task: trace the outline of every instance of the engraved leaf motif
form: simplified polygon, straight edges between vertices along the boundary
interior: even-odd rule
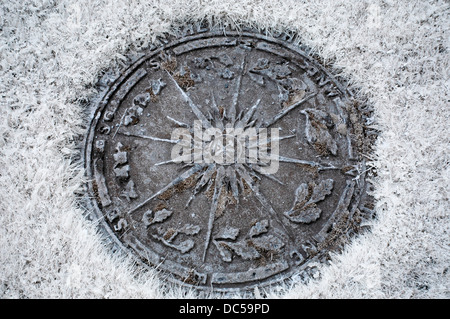
[[[149,226],[150,225],[152,221],[152,217],[153,213],[151,210],[148,210],[143,214],[142,221],[143,222],[145,226]]]
[[[233,258],[233,253],[245,260],[252,260],[256,259],[260,257],[260,255],[256,248],[252,246],[246,241],[239,241],[235,243],[233,242],[218,241],[214,241],[214,243],[217,248],[218,249],[223,261],[227,262],[231,262]]]
[[[232,253],[231,249],[227,244],[227,243],[220,241],[214,241],[214,243],[219,252],[221,257],[223,261],[228,262],[232,262]]]
[[[304,208],[298,215],[294,215],[294,214],[288,216],[290,220],[296,223],[303,223],[305,224],[310,223],[315,221],[320,217],[321,211],[315,204],[311,204],[311,207]]]
[[[187,239],[183,241],[178,244],[172,244],[180,234],[184,234],[189,236],[193,236],[198,234],[201,229],[199,225],[186,224],[179,229],[171,228],[167,229],[162,237],[155,235],[152,237],[160,241],[164,244],[169,247],[177,250],[184,254],[188,252],[195,246],[195,242],[191,239]],[[157,212],[156,211],[154,219],[148,223],[154,223],[157,218],[159,223],[171,216],[172,212],[165,209]]]
[[[218,58],[220,62],[226,66],[230,66],[233,65],[233,61],[231,57],[230,56],[226,54],[223,54],[218,57]]]
[[[274,251],[276,252],[281,250],[284,246],[285,245],[279,238],[272,235],[268,235],[264,236],[252,239],[252,242],[255,247],[262,249],[266,251]]]
[[[181,233],[183,233],[190,236],[198,234],[200,231],[200,226],[196,225],[189,224],[185,224],[183,227],[178,230]]]
[[[249,260],[256,259],[260,257],[260,255],[257,250],[253,247],[247,244],[247,242],[238,242],[236,243],[226,243],[235,253],[243,259],[245,260]]]
[[[179,244],[173,244],[171,243],[176,235],[171,237],[170,239],[166,239],[162,237],[159,237],[155,235],[153,235],[154,238],[160,241],[169,247],[177,250],[184,254],[188,252],[193,248],[195,244],[193,240],[189,239],[183,241]]]
[[[269,225],[269,221],[265,219],[255,223],[250,229],[247,237],[236,242],[231,242],[237,239],[239,229],[231,227],[227,227],[221,230],[216,236],[214,242],[215,245],[218,250],[223,261],[228,262],[232,262],[234,254],[240,257],[244,260],[254,260],[262,257],[261,255],[261,251],[272,252],[277,253],[284,247],[284,243],[277,237],[273,235],[267,234]],[[229,241],[224,241],[223,239],[227,239]]]
[[[329,131],[333,124],[332,120],[328,113],[320,110],[314,109],[306,109],[300,112],[306,115],[306,125],[305,132],[308,143],[312,145],[321,155],[325,155],[330,153],[336,157],[338,149],[336,141],[333,138]]]
[[[163,221],[172,215],[173,212],[166,209],[165,209],[155,212],[154,219],[153,217],[152,223],[159,223]]]
[[[143,214],[142,220],[146,226],[149,226],[155,223],[160,223],[162,222],[171,216],[173,212],[166,209],[164,209],[154,213],[150,210],[149,210]]]
[[[236,239],[239,234],[240,230],[237,228],[226,226],[219,231],[215,238],[214,243],[219,252],[221,257],[223,261],[227,262],[231,262],[232,260],[232,252],[231,248],[226,242],[222,241],[223,240],[236,240]],[[221,239],[219,242],[218,239]]]
[[[190,251],[194,246],[195,244],[193,240],[189,239],[182,242],[178,245],[173,245],[172,248],[174,248],[178,250],[182,253],[186,253]]]
[[[333,188],[334,181],[330,178],[319,183],[319,185],[314,185],[312,184],[308,185],[305,183],[301,184],[297,189],[295,195],[295,200],[293,206],[290,211],[285,212],[284,215],[290,220],[295,223],[303,223],[307,224],[316,221],[320,216],[321,212],[320,208],[317,207],[316,203],[320,201],[324,200],[327,195],[330,195]]]
[[[262,220],[262,221],[255,223],[255,225],[251,227],[250,231],[249,232],[249,237],[251,238],[267,232],[268,231],[268,227],[269,225],[268,220]]]
[[[235,240],[237,237],[239,233],[239,229],[232,227],[228,227],[222,228],[216,236],[215,238],[218,239],[226,239]]]
[[[328,179],[323,181],[313,189],[313,192],[311,196],[310,201],[316,203],[316,202],[324,200],[327,195],[331,194],[331,192],[333,188],[333,182],[335,182],[331,179]]]

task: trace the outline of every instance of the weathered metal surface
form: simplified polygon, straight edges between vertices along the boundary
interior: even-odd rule
[[[365,176],[366,168],[361,152],[367,143],[362,123],[363,116],[344,86],[333,78],[328,71],[286,39],[274,38],[252,33],[230,31],[226,34],[211,32],[195,34],[171,41],[147,53],[123,72],[112,84],[97,106],[87,139],[86,150],[86,169],[90,178],[89,189],[96,212],[113,241],[145,262],[170,274],[172,280],[188,285],[225,290],[268,284],[285,279],[306,269],[310,261],[324,259],[326,254],[344,241],[349,232],[357,228],[361,215],[371,210],[362,203],[366,190]],[[193,153],[181,160],[182,147],[192,147]],[[249,134],[243,139],[239,139],[239,128]],[[274,160],[278,160],[277,166],[267,170]],[[272,129],[271,134],[265,135],[263,129]],[[188,136],[176,135],[177,129]],[[271,158],[263,158],[261,150]]]

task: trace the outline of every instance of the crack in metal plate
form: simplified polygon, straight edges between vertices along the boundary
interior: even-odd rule
[[[207,31],[168,41],[148,52],[126,69],[108,88],[96,107],[86,141],[85,159],[90,198],[96,213],[111,240],[147,265],[155,266],[167,273],[173,281],[184,285],[228,291],[271,284],[307,270],[311,260],[326,260],[327,253],[342,244],[351,233],[358,229],[361,218],[369,216],[372,208],[366,202],[366,165],[362,153],[367,151],[367,135],[363,123],[365,116],[343,84],[338,81],[321,65],[286,38],[273,38],[256,33],[231,31],[224,33]]]

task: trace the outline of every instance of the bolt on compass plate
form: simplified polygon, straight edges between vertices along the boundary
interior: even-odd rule
[[[173,281],[187,285],[227,291],[275,283],[307,270],[310,261],[323,259],[357,229],[361,219],[372,212],[366,205],[366,166],[361,154],[367,145],[366,131],[362,123],[366,118],[349,92],[323,67],[287,39],[268,37],[257,33],[228,31],[224,33],[205,31],[175,39],[151,50],[126,69],[112,82],[96,107],[86,141],[85,158],[89,190],[95,213],[113,242],[148,265],[156,266],[168,274]]]

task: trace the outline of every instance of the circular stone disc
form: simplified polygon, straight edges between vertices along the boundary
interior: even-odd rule
[[[86,148],[86,168],[90,178],[89,189],[95,209],[109,235],[115,243],[149,265],[155,266],[169,274],[174,281],[188,285],[225,290],[263,285],[286,279],[306,269],[310,260],[319,260],[338,245],[354,229],[364,208],[361,203],[365,193],[365,165],[360,154],[364,139],[361,118],[349,93],[323,67],[289,42],[252,33],[230,31],[226,34],[211,32],[200,33],[174,40],[148,53],[129,67],[110,86],[98,105],[88,134]]]

